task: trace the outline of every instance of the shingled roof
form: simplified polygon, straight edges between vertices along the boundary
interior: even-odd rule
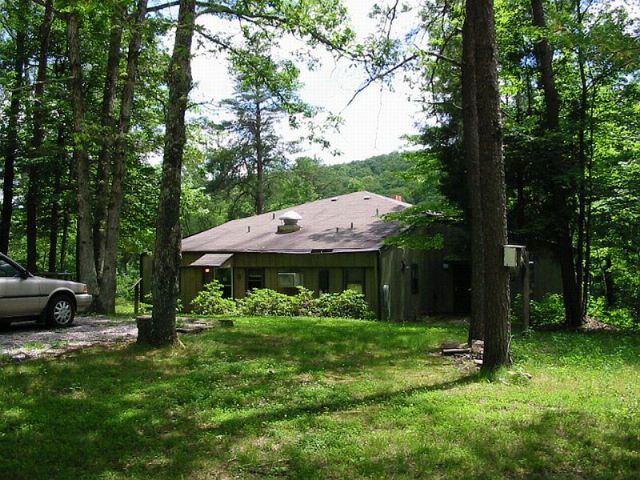
[[[407,203],[369,192],[362,191],[308,203],[251,217],[231,221],[208,230],[183,239],[181,248],[185,252],[217,252],[234,253],[247,252],[292,253],[374,251],[380,249],[385,238],[398,231],[400,226],[398,222],[385,222],[381,217],[388,213],[401,211],[411,206]],[[301,215],[300,230],[289,233],[277,233],[277,228],[282,222],[279,218],[282,214],[292,210]]]

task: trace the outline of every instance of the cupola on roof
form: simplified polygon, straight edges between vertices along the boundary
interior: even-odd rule
[[[290,210],[279,217],[280,220],[283,220],[285,225],[294,225],[298,223],[303,218],[300,214],[293,210]]]

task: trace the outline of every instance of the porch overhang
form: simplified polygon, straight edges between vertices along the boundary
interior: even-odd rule
[[[190,264],[189,267],[223,267],[233,257],[234,253],[227,253],[225,254],[205,254]]]

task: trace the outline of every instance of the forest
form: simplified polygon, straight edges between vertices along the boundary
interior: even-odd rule
[[[386,195],[399,195],[416,206],[402,220],[411,225],[425,210],[442,212],[466,226],[472,250],[474,292],[472,322],[478,339],[494,328],[501,346],[496,362],[506,362],[509,309],[504,268],[498,268],[498,243],[544,244],[552,247],[561,265],[565,324],[576,329],[592,314],[630,329],[640,325],[640,67],[639,16],[634,2],[514,0],[471,2],[439,0],[371,5],[378,31],[361,39],[348,23],[348,9],[339,0],[278,2],[250,1],[151,1],[1,0],[0,50],[1,178],[0,248],[34,272],[70,272],[93,292],[95,312],[115,312],[116,298],[136,279],[139,254],[156,251],[154,268],[160,279],[154,289],[154,317],[175,319],[175,285],[180,239],[232,219],[354,191],[367,190]],[[409,150],[338,165],[328,151],[325,160],[299,155],[303,141],[330,147],[323,133],[340,119],[301,98],[302,57],[278,50],[281,36],[298,38],[307,53],[319,48],[363,71],[361,90],[410,82],[422,102],[421,133],[407,136]],[[224,115],[214,120],[188,98],[193,85],[190,62],[197,49],[208,49],[227,58],[234,87],[231,97],[212,100]],[[400,15],[412,17],[412,27],[401,34],[392,28]],[[292,140],[281,135],[283,123],[299,137]],[[240,26],[232,35],[222,25]],[[164,334],[174,338],[170,320]],[[200,19],[216,18],[215,28]]]
[[[0,451],[0,479],[89,480],[260,479],[638,479],[640,463],[640,2],[633,0],[0,0]]]

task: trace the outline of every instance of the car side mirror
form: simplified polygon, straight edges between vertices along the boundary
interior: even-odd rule
[[[31,276],[29,272],[25,270],[22,270],[20,273],[20,278],[25,279],[29,278]]]

